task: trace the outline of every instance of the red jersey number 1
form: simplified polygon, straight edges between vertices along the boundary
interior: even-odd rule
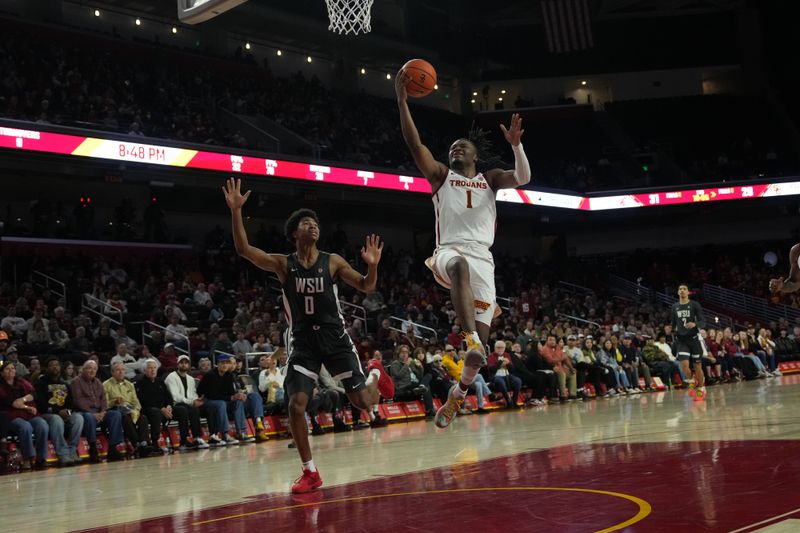
[[[467,208],[473,208],[472,203],[472,192],[471,190],[467,190],[466,192],[467,196]]]

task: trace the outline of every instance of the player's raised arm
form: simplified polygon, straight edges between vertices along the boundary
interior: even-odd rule
[[[521,137],[524,132],[522,128],[522,119],[517,113],[513,113],[509,129],[503,124],[499,124],[504,136],[511,146],[515,159],[515,169],[506,171],[499,169],[494,169],[487,172],[486,175],[494,190],[509,188],[515,188],[529,183],[531,179],[531,168],[521,142]]]
[[[375,290],[377,279],[377,266],[380,260],[383,246],[379,236],[373,234],[366,237],[365,244],[361,250],[361,257],[368,266],[368,273],[364,275],[353,269],[351,265],[340,256],[332,253],[331,259],[334,264],[334,276],[338,277],[351,286],[365,293],[369,293]]]
[[[397,74],[395,80],[395,86],[400,116],[402,134],[418,168],[429,182],[434,190],[438,189],[447,176],[448,168],[435,159],[428,148],[422,143],[418,132],[411,115],[407,102],[407,84],[411,79],[402,68]]]
[[[252,193],[249,189],[243,196],[241,192],[241,179],[229,178],[222,188],[226,202],[231,211],[232,219],[232,233],[237,254],[264,270],[275,272],[282,283],[284,281],[286,266],[286,256],[279,254],[269,254],[260,249],[249,244],[241,213],[242,207]]]

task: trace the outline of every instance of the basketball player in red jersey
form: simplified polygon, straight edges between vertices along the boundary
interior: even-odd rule
[[[800,287],[800,244],[795,244],[790,250],[790,270],[788,276],[784,279],[778,278],[769,280],[769,290],[773,293],[788,293],[797,291]]]
[[[421,141],[407,104],[407,85],[411,78],[401,68],[396,77],[396,91],[403,137],[419,169],[431,185],[436,218],[436,248],[433,255],[426,262],[438,283],[450,290],[451,299],[460,321],[468,352],[460,381],[451,391],[447,401],[436,414],[435,422],[437,426],[443,428],[448,426],[460,408],[467,391],[485,360],[485,345],[488,339],[492,319],[500,313],[496,301],[493,258],[490,251],[494,239],[496,219],[496,190],[507,188],[514,188],[530,183],[531,171],[520,140],[523,133],[522,118],[513,113],[509,129],[501,124],[501,129],[515,156],[515,170],[493,169],[481,174],[477,170],[478,155],[476,146],[467,139],[458,139],[451,146],[449,152],[449,167],[435,160],[430,151]]]

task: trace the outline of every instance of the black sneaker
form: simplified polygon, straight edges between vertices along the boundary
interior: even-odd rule
[[[473,413],[478,414],[488,414],[490,411],[484,408],[478,408],[474,410]]]
[[[379,416],[376,416],[374,420],[371,421],[370,426],[374,428],[377,427],[384,427],[388,425],[388,420]]]
[[[99,453],[96,444],[97,443],[89,445],[89,461],[92,463],[99,463],[100,461]]]

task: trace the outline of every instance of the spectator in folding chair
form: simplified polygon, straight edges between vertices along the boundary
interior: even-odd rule
[[[431,391],[434,397],[438,398],[443,402],[445,402],[450,389],[456,383],[452,378],[448,371],[442,365],[443,358],[441,354],[434,354],[429,370]]]
[[[116,446],[123,442],[123,432],[120,412],[113,410],[108,410],[108,404],[102,382],[96,377],[98,366],[96,360],[90,359],[83,364],[80,374],[71,382],[70,387],[73,398],[73,404],[83,417],[84,421],[83,435],[88,439],[90,461],[99,463],[99,456],[96,442],[97,436],[96,427],[101,424],[108,435],[108,443],[109,447],[107,457],[109,461],[121,460],[122,456]]]
[[[685,373],[682,366],[673,353],[671,343],[667,342],[669,338],[665,331],[660,331],[658,334],[658,341],[653,344],[665,354],[665,358],[661,359],[669,363],[673,368],[665,382],[666,383],[671,385],[672,381],[672,377],[676,371],[679,373],[681,381],[685,383],[688,377]]]
[[[46,460],[48,453],[48,438],[49,430],[47,422],[38,415],[38,411],[35,405],[35,392],[33,387],[26,379],[16,377],[16,366],[12,363],[5,362],[0,370],[0,410],[8,419],[11,432],[18,437],[23,458],[22,469],[29,470],[33,467],[42,468],[46,466]]]
[[[736,356],[749,361],[755,368],[757,375],[753,376],[748,370],[743,371],[748,379],[759,378],[774,377],[768,373],[765,364],[756,354],[759,349],[758,345],[751,336],[748,335],[747,331],[739,331],[736,343],[737,351]],[[744,363],[743,368],[749,363]]]
[[[285,375],[278,369],[277,362],[277,358],[273,353],[273,357],[261,356],[266,359],[267,367],[260,371],[258,378],[258,390],[262,393],[265,403],[264,410],[271,415],[277,414],[285,412],[285,392],[283,386]]]
[[[214,446],[239,444],[241,442],[254,442],[255,438],[248,437],[246,433],[245,401],[247,400],[247,395],[236,387],[236,378],[233,373],[234,364],[229,354],[218,354],[217,359],[217,368],[205,374],[197,389],[198,394],[204,398],[204,406],[208,414],[210,437],[209,443]],[[229,433],[229,414],[233,414],[238,439],[232,437]]]
[[[644,380],[645,391],[652,389],[652,378],[648,367],[643,362],[640,351],[632,344],[632,338],[629,334],[625,334],[622,339],[622,345],[617,347],[623,357],[622,366],[627,375],[632,388],[637,392],[641,392],[640,383],[640,371]]]
[[[196,381],[189,373],[191,366],[191,358],[187,355],[183,354],[178,357],[178,369],[168,374],[164,381],[173,402],[173,416],[178,421],[180,437],[180,448],[187,449],[204,449],[209,448],[209,444],[202,438],[200,419],[200,408],[203,404],[203,400],[199,398],[196,389]],[[189,431],[191,427],[193,442],[189,442]]]
[[[499,340],[495,342],[494,350],[488,357],[487,369],[489,376],[497,391],[501,393],[506,403],[506,408],[510,409],[516,407],[518,398],[522,387],[522,380],[515,372],[512,360],[506,353],[506,343]],[[513,395],[509,395],[509,390],[513,391]]]
[[[757,341],[764,355],[769,373],[776,377],[780,377],[782,375],[778,368],[776,354],[775,352],[776,344],[771,337],[771,332],[765,328],[760,328]]]
[[[150,439],[153,447],[158,449],[162,429],[174,418],[173,403],[172,397],[164,382],[157,377],[158,365],[155,359],[151,359],[144,363],[144,375],[135,385],[135,391],[141,405],[142,412],[148,420],[150,428]],[[161,451],[168,453],[173,451],[164,446]]]
[[[53,443],[60,466],[70,466],[80,461],[77,451],[77,445],[83,430],[84,422],[83,416],[77,412],[72,412],[73,406],[68,384],[61,377],[61,365],[58,357],[52,356],[46,360],[46,373],[35,383],[36,393],[36,404],[39,414],[48,424],[50,437]],[[65,439],[65,429],[68,433]]]
[[[775,350],[776,356],[779,362],[787,361],[793,359],[795,354],[795,341],[788,336],[788,331],[785,327],[780,330],[779,336],[775,340],[776,346]]]
[[[425,407],[426,417],[433,417],[435,413],[431,392],[429,388],[422,384],[423,368],[419,360],[411,358],[408,345],[400,344],[395,351],[395,357],[388,370],[395,383],[395,393],[394,400],[405,401],[417,399],[422,399]]]
[[[594,353],[590,350],[585,354],[578,345],[578,338],[574,335],[568,335],[567,340],[567,346],[564,351],[566,355],[570,358],[576,370],[576,381],[578,397],[582,399],[590,399],[585,387],[587,380],[592,384],[595,390],[595,396],[599,397],[604,394],[600,386],[601,381],[604,374],[603,370],[596,363]]]
[[[133,446],[133,452],[140,458],[149,456],[154,450],[150,438],[150,425],[146,415],[144,414],[133,383],[125,378],[126,364],[119,362],[112,365],[112,377],[105,381],[103,385],[110,410],[120,411],[124,434]]]
[[[576,371],[572,364],[571,359],[565,355],[558,343],[554,334],[551,333],[547,335],[545,344],[539,347],[539,351],[547,364],[551,365],[552,369],[556,374],[559,381],[559,389],[561,401],[571,401],[577,398],[577,380]]]
[[[541,399],[544,395],[544,374],[537,372],[531,372],[526,363],[528,355],[522,351],[522,347],[520,343],[514,342],[511,349],[507,354],[511,361],[515,373],[522,381],[523,385],[531,389],[532,393],[530,405],[540,405],[532,400],[534,399]]]
[[[244,368],[244,356],[235,357],[236,364],[234,374],[236,386],[239,391],[246,395],[245,406],[245,416],[253,421],[256,435],[255,439],[259,442],[268,440],[263,423],[264,411],[264,401],[258,389],[257,382],[254,383],[249,374],[246,374]]]
[[[533,394],[529,403],[530,406],[539,407],[546,405],[545,394],[547,394],[551,401],[557,400],[559,393],[559,380],[557,375],[552,369],[551,365],[547,363],[539,351],[539,344],[535,342],[527,353],[524,362],[527,369],[537,377],[537,383],[541,383],[541,388],[534,388]]]
[[[456,385],[460,380],[464,365],[464,352],[456,351],[452,344],[446,344],[442,356],[442,367],[447,370]],[[477,373],[471,387],[469,388],[475,392],[477,407],[475,413],[480,414],[488,413],[489,411],[485,409],[485,399],[492,394],[484,377],[481,373]]]

